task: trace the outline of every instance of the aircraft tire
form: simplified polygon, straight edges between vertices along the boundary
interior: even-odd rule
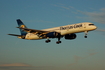
[[[61,42],[61,41],[57,41],[56,44],[62,43]]]
[[[84,38],[87,38],[87,36],[84,36]]]
[[[51,40],[47,40],[44,42],[48,43],[52,41]]]

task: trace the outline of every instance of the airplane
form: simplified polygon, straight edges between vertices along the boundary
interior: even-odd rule
[[[24,23],[19,19],[16,20],[19,27],[16,27],[20,29],[21,35],[13,34],[9,34],[7,35],[16,36],[21,39],[33,40],[46,39],[48,39],[44,42],[48,43],[51,42],[50,38],[56,38],[59,40],[55,43],[57,44],[61,43],[60,39],[64,37],[66,40],[71,40],[76,39],[77,35],[74,33],[78,33],[83,32],[85,33],[85,36],[83,37],[87,38],[87,35],[89,31],[92,31],[98,28],[92,23],[88,22],[86,22],[80,23],[68,25],[57,27],[40,30],[32,29],[27,28],[25,24],[24,26]]]

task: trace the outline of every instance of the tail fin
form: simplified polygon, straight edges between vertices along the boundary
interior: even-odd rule
[[[23,28],[27,28],[24,24],[20,19],[17,19],[17,23],[19,27]],[[26,35],[28,33],[26,32],[21,29],[20,28],[21,35]]]

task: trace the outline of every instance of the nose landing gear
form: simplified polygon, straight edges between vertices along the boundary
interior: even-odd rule
[[[87,38],[87,36],[84,36],[84,38]]]
[[[88,31],[85,31],[85,35],[84,38],[87,38],[87,35]]]

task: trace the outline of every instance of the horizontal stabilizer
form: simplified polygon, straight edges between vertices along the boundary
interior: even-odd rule
[[[8,34],[8,35],[15,36],[22,36],[20,35],[12,34]]]

